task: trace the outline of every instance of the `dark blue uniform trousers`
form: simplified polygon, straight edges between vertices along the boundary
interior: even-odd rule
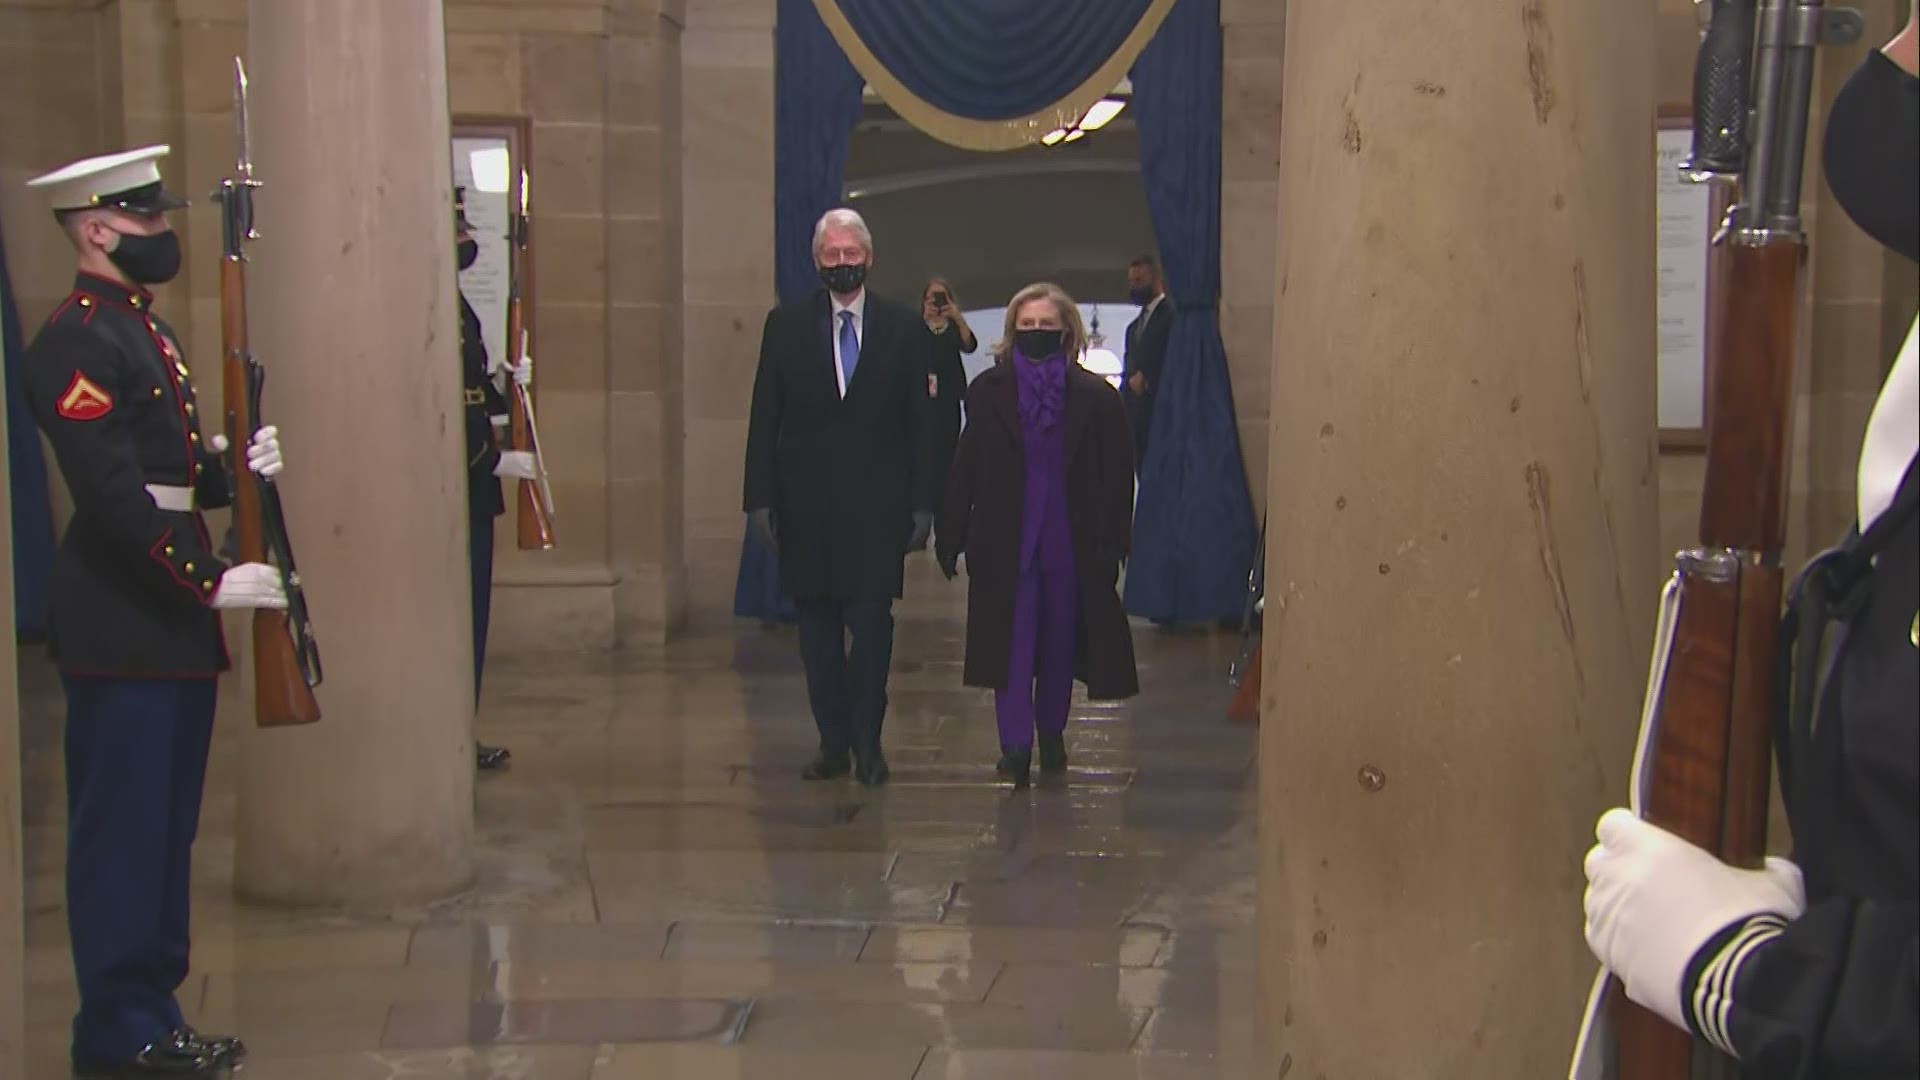
[[[197,829],[216,702],[216,679],[152,680],[63,676],[68,708],[65,743],[68,802],[67,896],[69,928],[82,1008],[74,1020],[73,1053],[77,1058],[127,1060],[184,1024],[174,993],[188,974],[191,850]]]
[[[474,699],[477,710],[480,695],[490,616],[490,605],[495,545],[493,516],[470,515],[470,564],[472,600]]]

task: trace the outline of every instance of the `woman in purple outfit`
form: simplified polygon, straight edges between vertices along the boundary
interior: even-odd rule
[[[1022,289],[1009,306],[995,366],[972,382],[966,400],[968,424],[960,439],[938,523],[937,556],[950,580],[965,553],[969,585],[964,683],[995,690],[1001,749],[999,772],[1021,788],[1028,784],[1037,730],[1042,775],[1061,776],[1067,767],[1064,733],[1074,680],[1083,681],[1092,700],[1116,700],[1139,692],[1130,628],[1115,588],[1120,564],[1130,552],[1134,454],[1122,400],[1108,382],[1078,366],[1087,339],[1077,305],[1060,287],[1044,282]]]

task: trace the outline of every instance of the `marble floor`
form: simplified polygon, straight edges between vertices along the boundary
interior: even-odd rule
[[[1015,794],[992,776],[996,747],[990,695],[959,687],[960,621],[948,610],[902,614],[886,739],[895,781],[879,792],[797,779],[813,743],[793,633],[741,624],[697,633],[659,652],[535,662],[503,658],[490,666],[479,734],[513,749],[512,769],[479,782],[480,875],[472,892],[426,909],[367,916],[255,908],[231,898],[234,749],[218,742],[196,857],[195,967],[181,998],[202,1029],[239,1032],[253,1048],[249,1080],[981,1080],[1195,1080],[1243,1077],[1251,1035],[1254,732],[1222,720],[1232,635],[1137,629],[1144,695],[1118,708],[1075,701],[1069,783]],[[22,653],[29,925],[28,1002],[35,1080],[65,1076],[66,1029],[75,1001],[64,935],[58,685],[39,655]]]

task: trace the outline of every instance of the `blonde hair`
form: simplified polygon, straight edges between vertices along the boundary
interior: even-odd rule
[[[1081,354],[1087,346],[1087,332],[1076,301],[1061,287],[1049,282],[1041,282],[1024,287],[1014,296],[1006,311],[1003,336],[992,350],[997,361],[1010,359],[1014,350],[1019,310],[1029,303],[1040,300],[1052,301],[1059,315],[1064,330],[1063,349],[1070,362],[1077,364]]]

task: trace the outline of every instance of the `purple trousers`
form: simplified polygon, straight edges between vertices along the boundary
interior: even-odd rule
[[[1034,560],[1034,565],[1022,573],[1016,590],[1007,685],[994,693],[1000,741],[1003,748],[1031,749],[1036,729],[1043,735],[1059,735],[1066,726],[1074,679],[1078,610],[1078,582],[1070,560],[1064,569],[1043,569],[1044,560]]]

